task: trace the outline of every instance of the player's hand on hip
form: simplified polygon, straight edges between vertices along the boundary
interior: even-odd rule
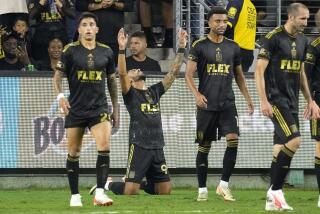
[[[118,130],[120,126],[120,116],[118,110],[114,111],[111,115],[112,127],[112,134],[115,134]]]
[[[119,50],[125,50],[125,49],[127,45],[128,40],[128,36],[129,35],[125,34],[124,28],[121,28],[118,33],[118,40]]]
[[[248,109],[249,115],[252,115],[254,112],[254,106],[252,102],[253,101],[251,101],[247,103],[247,107]]]
[[[196,101],[196,105],[201,108],[207,108],[207,100],[205,96],[198,92],[195,96]]]
[[[68,100],[63,97],[59,99],[59,105],[61,113],[63,113],[65,116],[69,114],[69,110],[71,107],[68,101]]]
[[[260,105],[262,114],[267,117],[271,118],[273,117],[273,113],[271,104],[267,101],[261,101]]]

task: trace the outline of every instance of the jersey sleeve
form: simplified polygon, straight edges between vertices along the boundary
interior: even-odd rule
[[[195,62],[198,62],[199,57],[200,59],[200,55],[201,51],[200,53],[199,42],[198,44],[196,40],[191,47],[189,52],[188,59]]]
[[[243,0],[238,0],[240,1],[229,1],[228,5],[227,5],[226,9],[228,12],[228,27],[226,31],[225,36],[230,39],[234,39],[234,29],[236,24],[237,24],[239,17],[243,4]]]
[[[126,94],[122,94],[124,102],[124,103],[126,106],[130,106],[130,101],[132,101],[134,96],[133,97],[134,92],[134,88],[131,86],[129,90]]]
[[[67,74],[68,74],[71,68],[72,54],[72,48],[66,46],[63,51],[61,56],[61,60],[57,62],[56,69]]]
[[[115,63],[113,51],[109,48],[108,51],[108,64],[106,66],[106,71],[107,75],[109,75],[115,73],[116,69],[115,68]]]
[[[275,51],[276,36],[272,35],[274,36],[269,37],[268,34],[263,38],[263,39],[261,47],[258,54],[258,59],[266,59],[270,60],[274,51]]]
[[[160,98],[165,92],[165,90],[162,82],[163,81],[159,82],[151,86],[150,88],[155,92],[156,96]]]
[[[304,64],[305,66],[305,71],[308,78],[309,82],[311,82],[311,78],[313,69],[316,63],[317,56],[316,52],[316,48],[314,46],[310,45],[309,44],[305,58]]]

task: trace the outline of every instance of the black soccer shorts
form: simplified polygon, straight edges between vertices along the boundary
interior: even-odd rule
[[[289,109],[278,105],[272,105],[273,112],[273,116],[271,119],[274,125],[274,144],[284,144],[297,137],[300,137],[299,125],[298,114],[291,113]]]
[[[166,163],[163,149],[145,149],[134,144],[131,143],[128,156],[126,176],[126,182],[141,183],[141,182],[145,176],[147,180],[149,180],[155,183],[165,182],[170,181],[170,179],[167,165]]]
[[[95,125],[99,123],[107,121],[111,121],[111,118],[109,114],[107,113],[101,113],[101,114],[95,117],[87,118],[80,118],[76,117],[71,114],[68,114],[65,118],[65,128],[84,128],[88,127],[89,129]]]
[[[201,109],[197,109],[197,113],[196,117],[197,123],[197,134],[195,142],[201,144],[199,145],[210,143],[208,142],[219,140],[221,137],[231,133],[234,133],[239,135],[238,118],[237,110],[235,104],[223,110],[219,111],[208,111]]]

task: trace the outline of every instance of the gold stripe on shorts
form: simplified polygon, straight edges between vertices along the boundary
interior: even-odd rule
[[[316,136],[317,134],[317,119],[312,119],[311,122],[312,127],[311,132],[312,136]]]
[[[274,115],[276,116],[276,118],[278,121],[280,125],[286,136],[287,137],[291,135],[291,132],[288,126],[280,112],[276,106],[272,106]]]
[[[126,178],[129,178],[130,168],[133,156],[134,150],[134,144],[131,144],[130,149],[128,160],[126,174]]]

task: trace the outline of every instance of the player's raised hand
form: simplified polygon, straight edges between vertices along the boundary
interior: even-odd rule
[[[188,36],[187,32],[184,29],[180,28],[178,32],[178,44],[179,48],[185,48],[188,40],[187,41]]]
[[[207,100],[205,96],[198,92],[195,96],[196,101],[196,105],[201,108],[207,108]]]
[[[262,114],[267,117],[271,118],[273,117],[273,113],[271,104],[267,101],[261,101],[260,106]]]
[[[124,50],[126,48],[128,40],[128,34],[125,34],[124,28],[121,28],[118,33],[118,38],[119,50]]]

